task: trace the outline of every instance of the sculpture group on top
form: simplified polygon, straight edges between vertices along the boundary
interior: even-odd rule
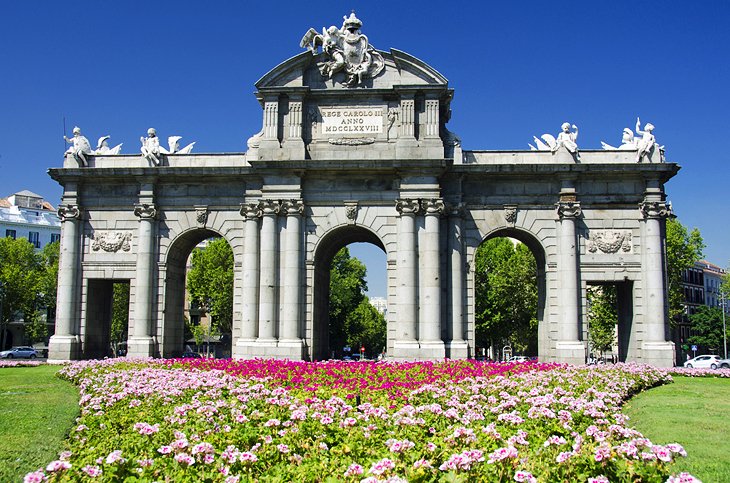
[[[656,141],[654,134],[653,136],[654,125],[650,123],[646,123],[642,132],[640,122],[640,118],[637,117],[635,129],[637,135],[643,136],[639,139],[635,138],[634,133],[630,128],[624,128],[622,138],[622,143],[619,147],[615,147],[602,141],[601,144],[604,150],[637,150],[636,161],[640,162],[642,158],[651,156],[655,149],[659,149],[661,160],[664,160],[664,146],[660,146]]]
[[[64,140],[68,143],[72,144],[65,153],[71,154],[80,166],[88,166],[88,155],[94,155],[107,156],[121,154],[122,143],[112,147],[109,146],[108,141],[111,136],[106,134],[98,139],[96,150],[92,150],[90,143],[87,138],[83,136],[79,127],[74,127],[73,132],[73,137],[69,138],[64,135]],[[159,166],[161,162],[161,155],[170,154],[190,154],[196,142],[191,143],[180,149],[180,142],[181,136],[172,136],[168,137],[168,142],[169,150],[161,146],[154,127],[147,130],[147,137],[141,137],[140,140],[142,144],[141,149],[142,155],[154,165]]]
[[[531,150],[549,151],[556,152],[562,145],[571,153],[577,155],[578,151],[577,141],[578,135],[578,130],[577,125],[566,122],[561,125],[561,131],[556,138],[549,134],[543,134],[539,140],[536,136],[532,136],[536,144],[535,145],[529,144]],[[572,126],[573,131],[570,130]]]
[[[344,84],[349,87],[357,86],[367,78],[372,78],[379,74],[385,67],[384,58],[369,43],[367,36],[361,33],[362,22],[355,15],[354,11],[348,16],[343,17],[343,26],[339,29],[334,26],[323,28],[321,34],[312,28],[304,35],[300,43],[300,47],[309,49],[313,54],[317,53],[320,46],[329,59],[321,68],[322,75],[326,78],[331,79],[340,71],[344,73],[346,78]]]

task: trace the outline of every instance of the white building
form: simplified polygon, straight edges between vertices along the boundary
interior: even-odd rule
[[[0,237],[26,238],[39,250],[49,243],[60,240],[61,224],[55,208],[39,195],[24,189],[5,198],[0,198]],[[9,324],[4,339],[0,333],[0,341],[5,340],[3,349],[25,344],[23,318],[18,318]],[[49,333],[53,332],[53,321],[50,320]]]
[[[726,274],[726,270],[706,260],[701,260],[695,264],[695,268],[698,268],[702,270],[704,275],[704,287],[705,305],[712,307],[721,307],[720,288],[723,282],[723,278]],[[728,311],[727,303],[724,310]]]
[[[373,297],[369,299],[370,303],[378,312],[386,317],[388,308],[387,299],[383,297]]]
[[[39,249],[52,242],[60,240],[61,224],[55,208],[38,195],[28,190],[24,190],[4,198],[0,198],[0,236],[15,238],[25,237]]]

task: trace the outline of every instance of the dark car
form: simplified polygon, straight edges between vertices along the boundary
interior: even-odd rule
[[[202,358],[201,354],[200,354],[196,352],[184,352],[183,354],[182,352],[181,358]]]
[[[38,355],[36,350],[31,347],[24,346],[20,347],[15,347],[9,350],[4,351],[0,352],[0,358],[5,358],[9,359],[18,358],[24,358],[35,359]]]

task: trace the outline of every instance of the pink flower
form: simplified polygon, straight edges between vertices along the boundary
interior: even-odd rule
[[[379,461],[374,463],[371,468],[369,472],[376,475],[381,475],[386,472],[390,470],[395,468],[395,464],[391,459],[385,458]]]
[[[290,451],[290,449],[288,445],[284,444],[279,444],[278,443],[277,448],[280,453],[289,453]]]
[[[68,462],[63,460],[55,460],[48,464],[45,471],[52,472],[61,471],[65,470],[70,469],[72,465]]]
[[[147,458],[149,459],[143,459],[137,460],[138,465],[143,468],[152,466],[155,460]]]
[[[671,476],[668,478],[666,483],[701,483],[701,481],[689,473],[687,472],[683,472],[678,475]]]
[[[360,465],[356,463],[352,463],[347,469],[344,473],[345,478],[346,477],[363,474],[364,470],[364,468]]]
[[[108,455],[105,460],[106,464],[113,464],[118,463],[123,464],[127,460],[121,456],[123,451],[119,450],[115,450]]]
[[[190,466],[194,464],[195,463],[195,459],[190,455],[186,453],[178,453],[174,458],[178,463],[183,464]]]
[[[657,445],[652,447],[652,450],[659,460],[666,462],[672,462],[672,454],[670,450],[666,447]]]
[[[239,460],[244,463],[254,463],[258,461],[258,458],[254,453],[250,452],[244,452],[239,455]]]
[[[164,445],[166,446],[159,447],[157,451],[162,454],[164,455],[169,454],[173,451],[173,448],[170,446]]]
[[[224,481],[224,483],[239,483],[240,477],[238,476],[228,476]]]
[[[518,482],[535,483],[537,483],[537,478],[533,476],[530,472],[519,470],[515,472],[514,480]]]
[[[47,479],[43,471],[39,469],[38,471],[32,472],[25,475],[24,479],[24,483],[41,483]]]
[[[101,468],[97,466],[93,465],[86,465],[80,470],[83,471],[88,476],[93,478],[102,475],[103,472]]]
[[[598,475],[600,476],[588,478],[587,483],[610,483],[609,479],[603,475]]]

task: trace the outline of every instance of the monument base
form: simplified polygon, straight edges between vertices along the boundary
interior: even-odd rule
[[[79,337],[71,335],[66,336],[60,335],[52,335],[49,341],[48,363],[53,363],[69,361],[78,359],[80,355],[80,350],[81,346]]]
[[[445,345],[443,341],[437,340],[439,341],[422,341],[419,343],[420,347],[420,359],[444,359],[446,356]]]
[[[417,341],[413,340],[402,341],[396,340],[394,343],[392,354],[388,354],[389,359],[404,360],[413,360],[421,358],[420,355],[420,347]]]
[[[675,345],[672,341],[663,341],[661,342],[644,342],[641,347],[642,349],[642,353],[641,362],[658,367],[674,367]]]
[[[304,342],[300,339],[283,340],[269,339],[239,339],[233,348],[233,357],[239,359],[273,358],[278,359],[304,360],[306,356]]]
[[[469,357],[469,347],[467,342],[462,340],[463,341],[452,341],[446,342],[445,347],[446,358],[447,357],[451,359],[465,359]]]
[[[558,341],[556,344],[556,352],[555,361],[557,362],[578,365],[586,364],[586,352],[584,343],[580,341]]]
[[[127,342],[127,353],[126,357],[130,358],[134,358],[138,357],[142,358],[147,357],[153,357],[155,353],[155,340],[151,337],[130,337]]]

